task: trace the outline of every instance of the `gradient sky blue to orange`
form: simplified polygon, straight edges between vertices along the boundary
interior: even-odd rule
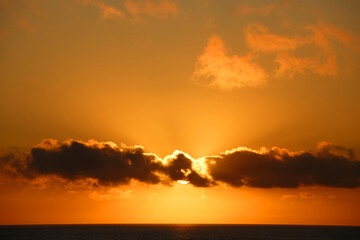
[[[62,141],[69,139],[105,141],[144,146],[145,150],[162,158],[179,149],[195,158],[213,155],[242,146],[254,149],[277,146],[292,151],[303,151],[314,149],[319,142],[325,141],[354,150],[355,156],[360,156],[360,84],[359,57],[360,21],[358,1],[247,1],[125,0],[24,0],[18,1],[0,0],[0,153],[25,153],[44,139],[52,138]],[[127,185],[95,189],[84,189],[80,183],[64,184],[62,179],[48,181],[45,177],[30,183],[0,180],[0,224],[63,223],[256,223],[360,225],[359,188],[350,189],[311,186],[291,189],[275,188],[266,189],[246,187],[236,188],[223,184],[209,188],[199,188],[175,183],[172,187],[160,185],[148,185],[134,181]]]

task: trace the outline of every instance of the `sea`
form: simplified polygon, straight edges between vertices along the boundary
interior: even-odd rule
[[[96,225],[34,225],[0,226],[0,239],[3,240],[52,240],[118,240],[166,240],[183,239],[190,240],[194,239],[205,240],[219,239],[224,240],[309,240],[360,240],[360,227],[344,226],[309,226],[287,225],[246,225],[188,224],[142,224]]]

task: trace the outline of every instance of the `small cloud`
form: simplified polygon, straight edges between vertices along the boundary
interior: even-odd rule
[[[266,82],[267,74],[257,63],[253,61],[251,53],[245,56],[228,55],[224,41],[218,36],[215,35],[210,38],[204,51],[197,59],[194,73],[192,77],[193,82],[206,85],[212,87],[216,87],[227,90],[237,88],[250,87],[254,87],[262,85]]]
[[[300,192],[299,197],[302,199],[310,199],[314,198],[314,194],[307,192]]]
[[[337,75],[338,71],[337,65],[336,56],[334,52],[330,50],[325,52],[326,58],[325,56],[326,61],[321,63],[321,60],[317,58],[309,58],[311,57],[304,58],[293,56],[287,53],[279,53],[274,61],[278,63],[279,65],[278,69],[275,70],[275,77],[285,77],[292,78],[295,74],[299,74],[314,73],[321,76],[325,76],[328,75],[333,76]]]
[[[105,4],[101,2],[98,5],[98,6],[102,11],[102,17],[104,18],[108,18],[117,17],[124,18],[124,17],[123,13],[119,10],[111,6]]]
[[[109,190],[105,191],[92,191],[88,194],[90,198],[91,198],[97,201],[110,201],[124,199],[129,199],[133,196],[132,194],[133,190],[130,189],[124,190],[116,188],[110,188]]]
[[[307,199],[312,199],[316,196],[312,193],[306,192],[301,192],[298,194],[286,194],[281,197],[281,200],[285,200],[298,199],[302,199],[309,200]]]
[[[293,37],[289,37],[284,35],[279,35],[273,34],[265,27],[259,24],[249,24],[244,30],[245,38],[246,42],[249,47],[251,51],[257,52],[268,53],[283,51],[293,50],[304,44],[308,43],[310,41],[306,37],[302,37],[297,36]]]
[[[112,6],[106,4],[102,1],[98,0],[75,0],[85,5],[90,5],[98,7],[101,12],[102,17],[105,18],[114,18],[118,17],[121,18],[125,18],[125,16],[122,11]]]
[[[141,19],[141,16],[155,17],[164,19],[170,17],[176,17],[179,12],[176,3],[169,0],[163,0],[153,1],[149,0],[141,1],[127,0],[124,2],[124,6],[127,12],[128,13],[137,20]],[[107,4],[101,0],[74,0],[81,3],[84,5],[90,5],[98,7],[101,12],[101,16],[104,18],[113,18],[130,19],[120,9],[113,6]]]
[[[298,198],[298,195],[292,194],[286,194],[282,196],[281,199],[282,200],[286,200]]]
[[[319,22],[315,25],[307,27],[309,30],[313,31],[314,35],[313,36],[313,40],[315,44],[324,48],[328,48],[330,44],[330,40],[332,39],[337,41],[349,49],[353,49],[357,51],[359,51],[360,49],[359,45],[360,43],[360,39],[351,33],[344,30],[338,27],[324,23],[325,22]]]

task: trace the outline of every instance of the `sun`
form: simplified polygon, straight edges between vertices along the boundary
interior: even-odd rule
[[[189,181],[183,180],[177,180],[178,183],[183,184],[184,184],[184,185],[189,183]]]

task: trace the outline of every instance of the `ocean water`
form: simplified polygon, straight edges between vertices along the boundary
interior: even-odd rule
[[[11,226],[0,226],[0,240],[12,239],[21,240],[25,239],[44,240],[53,239],[80,240],[114,240],[118,239],[133,240],[156,240],[193,239],[209,240],[213,239],[230,240],[234,239],[249,240],[344,240],[348,239],[355,240],[360,240],[360,227],[330,226],[295,226],[273,225],[189,225],[182,224],[180,225],[170,225],[151,224],[147,225],[33,225]]]

